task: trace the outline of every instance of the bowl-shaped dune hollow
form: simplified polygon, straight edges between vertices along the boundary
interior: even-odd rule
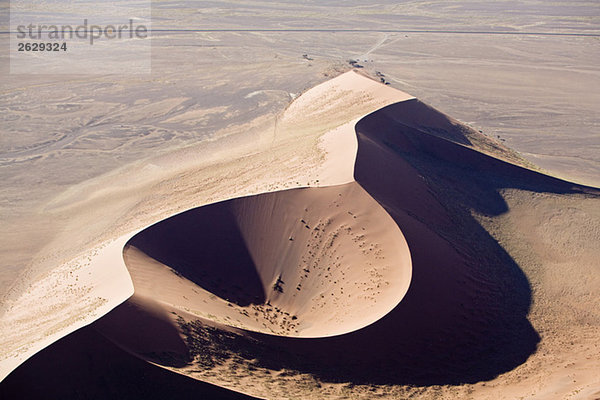
[[[338,335],[362,328],[381,318],[396,306],[407,292],[412,274],[410,253],[405,238],[392,218],[357,182],[342,185],[318,188],[302,188],[244,197],[192,209],[159,222],[143,230],[130,239],[124,250],[124,257],[138,295],[151,294],[154,300],[195,315],[235,327],[264,333],[300,337],[317,337]]]

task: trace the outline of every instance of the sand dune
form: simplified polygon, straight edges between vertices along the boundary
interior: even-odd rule
[[[89,327],[63,340],[64,345],[99,332],[127,352],[166,369],[159,379],[197,379],[199,390],[214,390],[205,381],[255,396],[269,398],[385,397],[434,396],[489,398],[510,397],[541,386],[544,378],[560,379],[569,373],[555,370],[572,355],[586,365],[578,383],[566,382],[552,389],[551,395],[578,391],[592,395],[600,383],[592,373],[598,362],[583,359],[599,352],[593,346],[598,337],[590,325],[600,320],[594,308],[578,312],[579,319],[569,319],[579,292],[556,291],[544,276],[552,266],[542,255],[553,245],[566,256],[559,268],[592,277],[597,252],[584,242],[599,235],[594,223],[584,225],[587,234],[567,242],[544,242],[525,233],[539,229],[547,212],[558,204],[578,212],[554,214],[554,226],[561,226],[569,218],[597,221],[598,189],[577,185],[525,168],[518,155],[405,94],[400,100],[361,117],[350,131],[326,119],[331,126],[327,159],[346,165],[327,181],[338,183],[350,174],[354,181],[339,185],[283,190],[232,199],[188,210],[133,233],[123,249],[123,260],[132,278],[135,295]],[[344,104],[340,92],[329,93],[326,88],[357,85],[366,99],[385,87],[351,72],[300,97],[281,120],[283,126],[298,124],[298,135],[311,129],[309,121],[300,121],[303,112],[319,114],[319,104],[329,97],[336,103]],[[6,379],[5,390],[17,388],[21,379],[41,364],[45,353],[38,354]],[[581,283],[590,306],[597,305],[598,281],[590,277]],[[566,329],[583,351],[571,354],[559,348]],[[130,374],[149,366],[136,360]],[[544,237],[560,236],[560,232],[549,230]],[[519,389],[505,393],[506,384]],[[549,392],[537,388],[536,395],[543,396]],[[571,248],[577,248],[577,256],[568,256]]]
[[[309,337],[330,336],[349,332],[368,325],[386,314],[398,304],[408,289],[411,273],[409,249],[400,231],[386,212],[356,182],[344,185],[322,188],[303,188],[236,199],[188,211],[160,222],[139,233],[129,241],[124,251],[124,256],[137,293],[204,318],[249,330],[288,336]]]
[[[355,89],[350,83],[357,78],[349,72],[312,89],[302,96],[318,106],[304,111],[292,107],[274,121],[268,115],[244,125],[232,128],[229,136],[137,163],[72,187],[54,199],[42,212],[60,214],[68,225],[47,246],[47,252],[39,256],[41,264],[32,266],[4,297],[0,311],[0,380],[29,357],[63,336],[94,321],[132,295],[133,287],[120,251],[107,250],[107,246],[119,247],[138,231],[157,221],[187,209],[231,198],[308,185],[330,185],[351,182],[356,140],[350,122],[385,105],[413,97],[365,78]],[[353,141],[348,154],[337,144],[350,132]],[[336,153],[343,161],[331,168],[331,163],[322,163],[323,158]],[[332,140],[324,149],[320,142],[322,135],[330,131]],[[119,262],[110,262],[104,255],[115,258]]]

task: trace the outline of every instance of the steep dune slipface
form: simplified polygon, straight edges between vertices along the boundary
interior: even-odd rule
[[[398,304],[408,289],[411,275],[411,265],[409,249],[399,228],[381,206],[370,197],[356,182],[333,187],[296,189],[241,198],[193,209],[160,222],[135,235],[128,243],[124,251],[126,263],[131,273],[137,295],[151,297],[156,301],[209,320],[248,330],[297,337],[330,336],[349,332],[370,324],[383,316]]]

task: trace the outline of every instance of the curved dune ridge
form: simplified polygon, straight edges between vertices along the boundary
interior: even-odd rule
[[[390,216],[356,182],[343,185],[320,188],[303,188],[263,194],[231,200],[190,210],[148,227],[130,239],[124,250],[124,258],[137,294],[152,296],[153,300],[210,320],[253,331],[300,337],[330,336],[350,332],[376,321],[396,306],[408,290],[411,273],[410,253],[404,237]]]
[[[356,398],[440,397],[439,389],[449,398],[470,397],[475,387],[481,398],[515,398],[543,382],[565,378],[574,350],[564,350],[566,339],[581,346],[580,362],[597,353],[597,334],[590,334],[590,311],[574,313],[569,301],[578,305],[583,294],[595,305],[594,263],[600,255],[586,240],[597,237],[599,189],[577,185],[516,165],[522,161],[510,150],[411,97],[350,72],[307,92],[289,107],[303,132],[308,132],[313,112],[334,112],[358,98],[373,106],[380,90],[386,91],[386,100],[375,111],[337,121],[328,114],[328,159],[337,163],[331,187],[321,178],[322,187],[306,187],[239,197],[187,210],[126,236],[121,256],[133,282],[134,295],[81,333],[73,334],[27,361],[8,378],[8,391],[36,375],[36,368],[44,368],[64,346],[77,346],[100,333],[112,343],[96,343],[88,361],[76,360],[74,368],[98,368],[98,374],[130,376],[123,392],[154,385],[139,374],[156,377],[156,382],[181,382],[181,374],[198,381],[198,395],[247,398],[238,392],[266,398],[320,398],[348,396],[348,381]],[[73,385],[107,395],[106,383],[93,376]],[[575,226],[586,226],[586,235],[563,242],[554,239]],[[102,362],[102,348],[120,360],[120,373]],[[590,276],[574,290],[573,276]],[[586,375],[588,393],[598,378]],[[118,358],[113,343],[130,354]],[[132,354],[151,363],[133,365]],[[207,382],[233,390],[218,393]],[[322,111],[330,98],[337,104],[333,109]],[[357,81],[360,93],[344,88]],[[303,101],[310,111],[301,122]],[[495,386],[478,386],[483,381],[501,382]],[[576,248],[574,259],[553,256],[571,253]],[[571,211],[563,215],[556,211],[557,205]],[[554,238],[546,243],[534,236],[539,235]],[[564,383],[563,394],[571,391],[573,385]],[[508,385],[518,387],[514,393],[504,391]],[[352,181],[337,185],[349,175]],[[308,107],[314,102],[324,107]]]

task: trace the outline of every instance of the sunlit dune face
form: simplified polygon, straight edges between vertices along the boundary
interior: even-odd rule
[[[300,337],[330,336],[350,332],[375,322],[396,306],[408,290],[411,274],[411,262],[408,246],[400,230],[389,215],[356,183],[332,187],[296,189],[241,198],[193,209],[155,224],[134,236],[124,249],[124,258],[138,294],[149,293],[155,299],[197,316],[244,329],[272,334]]]

